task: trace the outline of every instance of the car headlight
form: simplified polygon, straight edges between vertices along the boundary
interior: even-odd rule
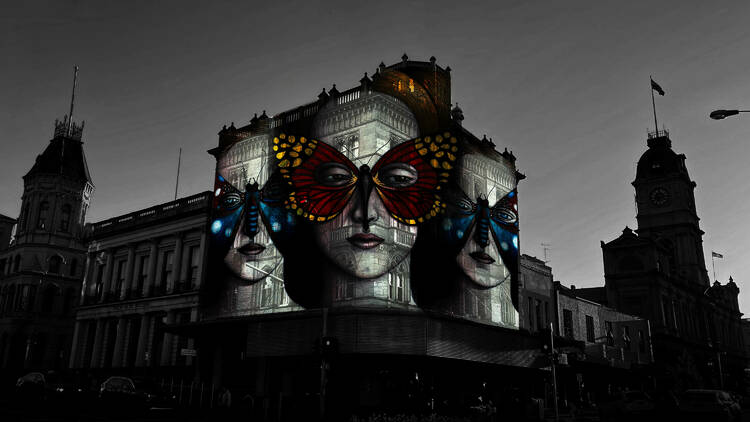
[[[56,392],[60,393],[64,392],[64,388],[62,387],[56,387],[55,390]]]

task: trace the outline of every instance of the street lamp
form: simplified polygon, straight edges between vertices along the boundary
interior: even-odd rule
[[[715,120],[721,120],[726,118],[732,116],[736,115],[740,113],[750,112],[750,110],[730,110],[718,109],[720,110],[715,110],[710,113],[709,117]]]

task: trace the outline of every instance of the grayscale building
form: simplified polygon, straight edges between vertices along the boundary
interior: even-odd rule
[[[203,264],[206,248],[206,231],[211,192],[203,192],[194,195],[88,225],[86,229],[86,272],[75,320],[75,329],[69,363],[71,368],[105,374],[116,369],[120,373],[178,374],[189,378],[193,373],[195,351],[193,339],[164,331],[165,325],[195,322],[199,317],[199,290],[206,274]]]
[[[9,228],[12,219],[5,217],[0,222],[0,239],[3,243],[0,249],[0,366],[8,374],[30,368],[39,369],[59,369],[67,366],[74,319],[73,314],[84,271],[86,246],[82,239],[84,222],[94,189],[83,150],[82,138],[83,124],[77,125],[66,116],[64,120],[55,122],[53,138],[25,176],[20,216],[15,227],[15,236],[9,244],[11,232]]]

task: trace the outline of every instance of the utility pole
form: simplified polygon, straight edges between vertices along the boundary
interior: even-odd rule
[[[554,412],[555,422],[559,422],[558,403],[558,399],[556,377],[556,355],[554,345],[554,335],[553,324],[551,321],[549,325],[550,331],[550,353],[552,373],[553,400],[554,404]]]

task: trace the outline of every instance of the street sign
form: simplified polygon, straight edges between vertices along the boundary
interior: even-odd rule
[[[182,348],[180,352],[181,356],[185,356],[196,357],[197,355],[197,350],[195,349]]]

